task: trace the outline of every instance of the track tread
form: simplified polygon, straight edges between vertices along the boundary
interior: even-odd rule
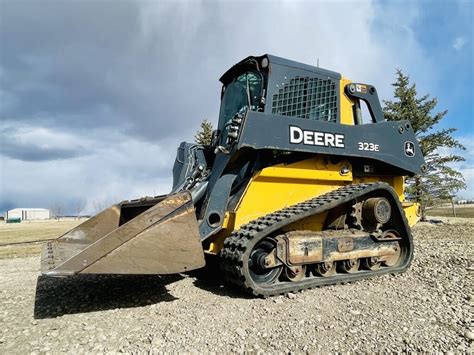
[[[369,192],[379,189],[389,190],[395,195],[390,185],[380,182],[348,185],[311,199],[268,214],[241,226],[239,230],[234,231],[224,242],[224,246],[220,253],[220,266],[226,281],[258,296],[270,296],[284,294],[291,292],[299,292],[303,290],[330,284],[332,285],[346,283],[356,280],[390,272],[403,272],[410,264],[413,251],[412,238],[405,215],[401,209],[401,215],[404,222],[411,248],[407,263],[399,270],[392,269],[379,272],[368,272],[353,274],[348,274],[337,278],[307,279],[293,283],[284,283],[284,287],[280,287],[283,283],[278,283],[274,286],[265,288],[259,287],[246,276],[245,257],[247,250],[251,250],[256,243],[274,231],[298,220],[321,212],[360,197]]]

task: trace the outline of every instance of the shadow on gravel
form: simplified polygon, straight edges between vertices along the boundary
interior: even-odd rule
[[[119,276],[113,275],[109,276],[87,275],[80,275],[72,277],[64,278],[38,277],[34,309],[34,319],[55,318],[66,314],[83,313],[120,308],[127,308],[138,307],[163,302],[170,302],[178,299],[168,293],[166,286],[183,278],[181,275],[160,276],[150,275]]]
[[[212,293],[220,296],[224,296],[232,298],[247,299],[254,299],[255,297],[248,293],[243,290],[236,287],[233,287],[227,283],[221,282],[221,281],[209,278],[196,277],[194,284],[197,287],[201,289]]]
[[[224,281],[221,273],[220,272],[218,262],[216,258],[210,258],[206,256],[206,265],[204,268],[189,272],[187,274],[195,279],[193,285],[203,290],[222,296],[226,296],[231,298],[250,299],[255,297],[239,288],[233,287]]]

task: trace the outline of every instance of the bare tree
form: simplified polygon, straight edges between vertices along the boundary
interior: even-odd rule
[[[99,199],[95,199],[92,203],[93,203],[94,213],[94,214],[98,214],[99,213],[105,209],[105,203],[104,201]]]
[[[98,197],[93,200],[92,203],[94,214],[97,214],[108,208],[112,205],[114,205],[122,201],[123,199],[116,195],[110,195],[112,196],[107,196],[100,198]]]
[[[64,209],[62,204],[60,203],[54,203],[50,208],[51,214],[52,212],[52,217],[58,220],[58,222],[60,218],[63,214]]]
[[[75,201],[74,205],[74,209],[76,216],[77,219],[79,219],[82,211],[84,210],[86,203],[87,202],[83,199],[79,199]]]

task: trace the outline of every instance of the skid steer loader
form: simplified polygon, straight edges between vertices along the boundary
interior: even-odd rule
[[[406,121],[388,122],[384,120],[376,89],[371,85],[351,82],[338,73],[269,55],[248,57],[229,69],[222,77],[221,105],[218,124],[209,146],[181,142],[173,169],[173,185],[171,194],[122,202],[112,206],[43,247],[41,273],[50,276],[70,276],[80,274],[167,274],[184,272],[204,267],[207,259],[217,257],[220,270],[228,281],[256,295],[266,296],[297,291],[318,286],[351,281],[388,273],[400,273],[408,268],[414,252],[410,228],[418,219],[417,205],[404,200],[404,177],[420,173],[425,169],[424,160],[410,123]],[[362,103],[368,107],[367,120],[362,120]]]

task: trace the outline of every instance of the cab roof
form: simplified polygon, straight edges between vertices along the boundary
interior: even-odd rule
[[[245,67],[254,68],[256,62],[260,65],[263,59],[267,58],[269,63],[270,71],[271,72],[272,65],[278,65],[296,69],[304,70],[310,72],[317,74],[327,76],[339,80],[342,78],[340,73],[321,68],[298,62],[287,59],[273,55],[269,54],[265,54],[261,56],[250,56],[242,60],[234,65],[221,76],[220,80],[224,85],[233,79],[236,74],[242,72]]]

